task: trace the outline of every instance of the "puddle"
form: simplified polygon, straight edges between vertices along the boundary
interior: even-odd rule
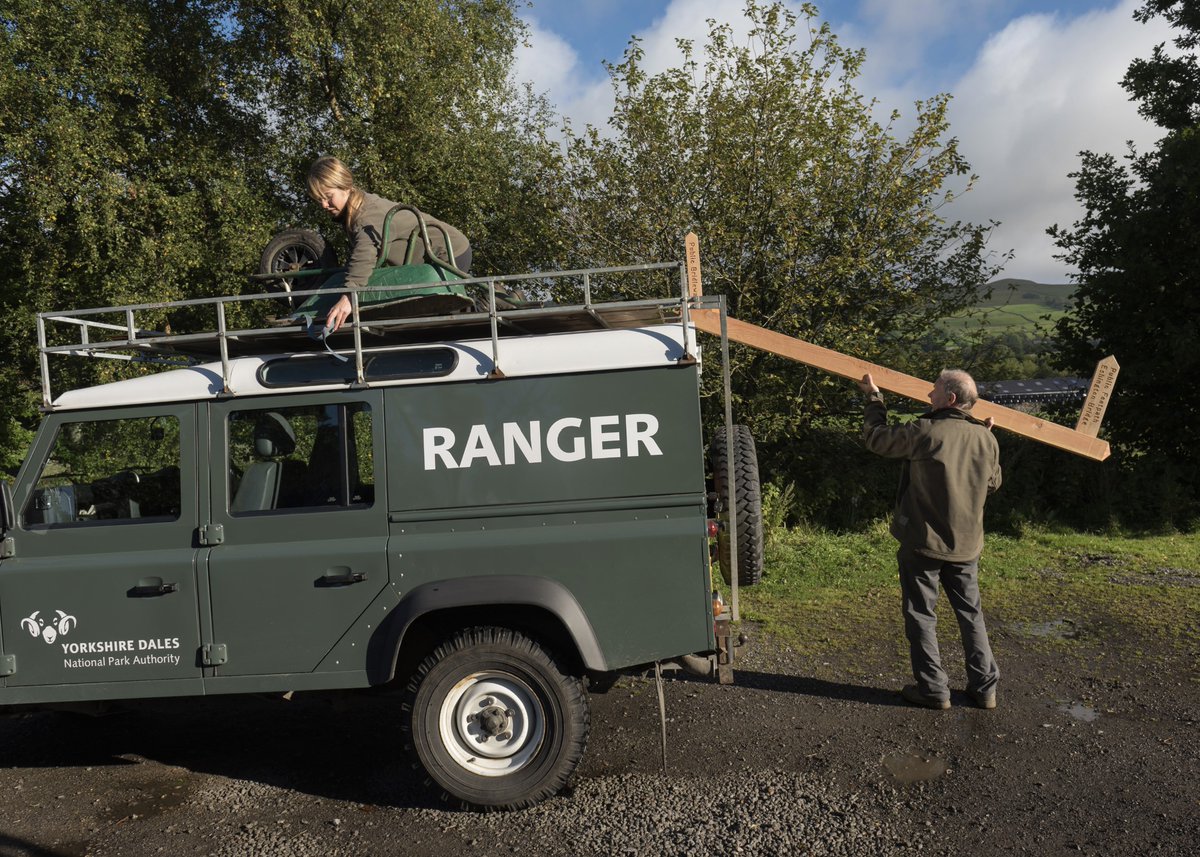
[[[1200,572],[1188,569],[1165,567],[1159,567],[1144,572],[1138,575],[1114,575],[1109,578],[1110,582],[1118,585],[1139,586],[1200,587]]]
[[[1012,627],[1023,635],[1042,638],[1065,639],[1075,639],[1079,634],[1079,630],[1074,622],[1068,619],[1055,619],[1047,621],[1037,622],[1012,623]]]
[[[1100,713],[1093,708],[1080,702],[1060,703],[1058,709],[1077,720],[1090,723],[1096,720],[1100,717]]]
[[[944,761],[936,757],[906,752],[897,752],[883,758],[883,766],[899,783],[906,784],[922,781],[932,780],[946,773],[948,767]]]
[[[1079,562],[1085,566],[1096,566],[1113,567],[1119,564],[1118,558],[1114,556],[1105,554],[1085,554],[1078,555]]]
[[[136,800],[115,804],[108,810],[108,814],[120,822],[129,819],[153,818],[188,802],[190,790],[182,785],[163,786]]]

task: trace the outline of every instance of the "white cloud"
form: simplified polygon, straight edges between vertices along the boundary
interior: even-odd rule
[[[1044,230],[1051,225],[1069,226],[1084,214],[1074,198],[1074,180],[1067,175],[1079,167],[1078,152],[1084,149],[1121,155],[1130,139],[1141,149],[1149,148],[1162,132],[1141,118],[1119,82],[1133,57],[1147,56],[1155,44],[1170,39],[1170,29],[1159,21],[1143,26],[1130,17],[1142,0],[1125,0],[1113,8],[1073,17],[1031,15],[1014,20],[984,43],[972,67],[952,89],[951,128],[980,180],[976,188],[952,206],[952,216],[979,222],[994,218],[1003,222],[990,244],[994,249],[1016,249],[1006,275],[1044,281],[1065,281],[1068,268],[1053,258],[1056,249]]]
[[[892,83],[925,67],[929,61],[926,53],[930,45],[950,33],[963,34],[986,13],[988,4],[994,4],[995,0],[906,0],[900,3],[893,0],[860,0],[856,16],[858,23],[835,24],[834,29],[845,46],[854,48],[865,47],[867,52],[867,73],[875,80]],[[834,4],[828,4],[830,13],[840,8]],[[873,90],[868,90],[868,95],[879,95]]]
[[[515,55],[513,76],[517,81],[533,83],[535,90],[541,92],[561,90],[571,87],[578,72],[578,57],[574,49],[558,35],[541,27],[536,20],[527,20],[528,32],[527,45],[519,47]]]
[[[662,17],[645,33],[640,34],[645,55],[644,66],[647,72],[654,74],[679,65],[682,57],[677,46],[677,39],[692,40],[698,56],[702,57],[709,31],[708,19],[730,24],[735,44],[746,41],[751,24],[744,16],[744,0],[672,0]]]
[[[531,81],[536,92],[547,95],[560,114],[569,117],[577,131],[587,124],[605,127],[613,106],[612,88],[607,76],[602,69],[584,71],[573,48],[558,36],[540,26],[535,17],[527,17],[529,47],[518,50],[514,76],[517,81]],[[678,39],[691,40],[699,57],[707,41],[710,19],[730,23],[735,43],[745,43],[752,25],[744,16],[744,0],[671,0],[660,17],[647,29],[637,34],[643,51],[642,70],[652,75],[680,65],[682,57],[677,44]],[[619,62],[623,55],[625,45],[613,45],[611,61]],[[798,10],[799,4],[791,1],[788,5]]]
[[[512,76],[519,83],[529,82],[537,94],[546,96],[560,114],[569,117],[577,128],[582,128],[585,123],[604,124],[611,110],[612,102],[611,95],[605,102],[605,95],[611,91],[606,78],[589,77],[585,75],[576,52],[568,43],[556,34],[540,26],[535,19],[527,19],[527,45],[517,48]]]
[[[985,39],[960,80],[938,83],[938,51],[950,41],[961,46],[979,42],[996,10],[992,0],[905,0],[859,0],[855,22],[833,24],[846,47],[866,46],[868,60],[858,87],[866,96],[878,98],[883,109],[898,107],[905,114],[897,134],[913,123],[912,102],[945,90],[952,94],[951,131],[980,180],[974,189],[942,212],[950,217],[978,222],[1003,221],[989,244],[996,251],[1017,251],[1005,274],[1044,281],[1064,281],[1068,270],[1052,257],[1056,251],[1044,230],[1054,222],[1067,227],[1082,215],[1068,174],[1079,167],[1078,151],[1085,149],[1122,154],[1129,139],[1143,149],[1151,147],[1161,132],[1140,118],[1119,82],[1132,58],[1148,56],[1154,44],[1170,40],[1173,32],[1159,18],[1144,26],[1132,20],[1132,13],[1144,0],[1119,0],[1112,7],[1075,16],[1037,14],[1014,19]],[[517,78],[530,80],[579,129],[588,123],[604,128],[612,107],[611,85],[601,69],[582,69],[576,52],[564,41],[529,18],[531,48],[518,52]],[[730,23],[735,41],[745,43],[750,27],[743,15],[744,0],[670,0],[661,17],[640,34],[644,70],[652,74],[680,64],[676,38],[691,39],[700,51],[706,42],[710,18]],[[823,17],[838,11],[837,4],[826,4]],[[613,60],[619,59],[624,45],[613,45]]]

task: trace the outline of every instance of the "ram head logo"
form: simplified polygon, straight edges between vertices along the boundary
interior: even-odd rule
[[[67,635],[77,624],[77,618],[57,609],[57,619],[48,619],[40,617],[40,611],[36,611],[21,621],[21,627],[26,630],[34,637],[40,637],[48,644],[53,644],[58,637]]]

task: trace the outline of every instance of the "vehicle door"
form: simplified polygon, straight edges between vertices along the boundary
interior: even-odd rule
[[[211,520],[224,534],[210,552],[208,569],[214,643],[222,647],[215,671],[216,678],[364,670],[364,662],[322,662],[387,584],[387,505],[375,493],[377,463],[382,461],[383,423],[380,393],[373,391],[340,392],[240,399],[210,404],[213,469]],[[366,657],[366,641],[354,651]]]
[[[97,692],[99,697],[132,693],[199,693],[202,673],[197,660],[200,638],[196,569],[199,496],[192,474],[197,471],[196,405],[181,404],[48,415],[13,491],[17,519],[11,535],[11,554],[0,561],[0,606],[4,652],[15,657],[15,672],[6,678],[6,688],[155,681],[167,683],[157,691]],[[48,692],[41,701],[57,698]]]

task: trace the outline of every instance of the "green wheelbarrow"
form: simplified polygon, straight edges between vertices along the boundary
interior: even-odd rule
[[[385,216],[380,251],[366,288],[360,290],[358,301],[360,316],[371,317],[385,313],[393,316],[441,315],[475,310],[477,302],[457,280],[470,275],[433,254],[429,237],[429,227],[422,213],[415,207],[401,204],[393,207]],[[336,255],[319,234],[308,229],[289,229],[275,235],[262,253],[258,273],[251,276],[251,280],[262,281],[284,292],[292,311],[288,321],[310,327],[323,321],[328,312],[345,292],[346,268],[337,266]],[[405,240],[407,247],[403,264],[393,265],[386,260],[391,242],[391,223],[395,214],[404,209],[415,214],[417,225]],[[425,260],[413,262],[415,243],[412,239],[418,230],[425,249]],[[449,257],[455,257],[451,240],[445,229],[435,224],[433,228],[440,232]],[[291,291],[307,291],[320,288],[323,293],[291,297]]]

